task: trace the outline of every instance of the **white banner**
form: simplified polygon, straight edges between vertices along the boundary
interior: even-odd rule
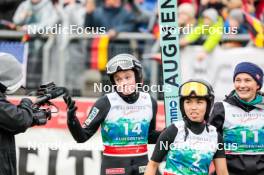
[[[64,129],[33,128],[26,131],[26,133],[20,134],[16,136],[17,151],[18,157],[18,171],[20,175],[78,175],[99,175],[100,166],[101,158],[102,142],[98,133],[88,141],[82,144],[75,142],[68,130]]]

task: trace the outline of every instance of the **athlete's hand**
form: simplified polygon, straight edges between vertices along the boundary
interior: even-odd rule
[[[63,95],[63,98],[66,104],[68,109],[67,114],[68,120],[72,120],[76,117],[75,116],[77,110],[77,106],[75,105],[75,101],[73,100],[72,99],[69,95],[65,95],[64,97]]]

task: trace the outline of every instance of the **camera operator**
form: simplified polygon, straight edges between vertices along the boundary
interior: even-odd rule
[[[5,94],[12,94],[21,87],[23,79],[22,72],[22,67],[15,57],[11,55],[6,53],[0,52],[0,163],[0,175],[16,175],[16,158],[15,139],[14,137],[16,134],[24,132],[28,128],[37,125],[42,125],[46,124],[49,114],[43,110],[33,109],[31,100],[27,98],[22,99],[19,105],[15,105],[8,101]]]

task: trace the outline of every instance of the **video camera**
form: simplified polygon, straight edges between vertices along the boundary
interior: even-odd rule
[[[68,94],[68,92],[66,88],[64,87],[58,87],[53,83],[55,82],[49,82],[51,83],[42,84],[33,94],[38,97],[37,98],[35,102],[32,106],[34,111],[40,111],[40,110],[46,113],[47,118],[50,119],[51,117],[51,113],[52,113],[50,108],[45,108],[45,106],[53,106],[57,109],[58,109],[53,103],[48,100],[50,100],[54,99],[64,94]]]

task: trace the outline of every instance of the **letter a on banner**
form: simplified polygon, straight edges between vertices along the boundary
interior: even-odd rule
[[[164,89],[165,89],[164,93],[164,97],[166,122],[166,126],[167,126],[176,121],[182,119],[179,108],[179,100],[178,93],[181,80],[180,62],[179,55],[179,40],[177,10],[177,0],[158,0],[159,6],[159,20],[160,38],[160,42],[162,57],[163,77]]]

